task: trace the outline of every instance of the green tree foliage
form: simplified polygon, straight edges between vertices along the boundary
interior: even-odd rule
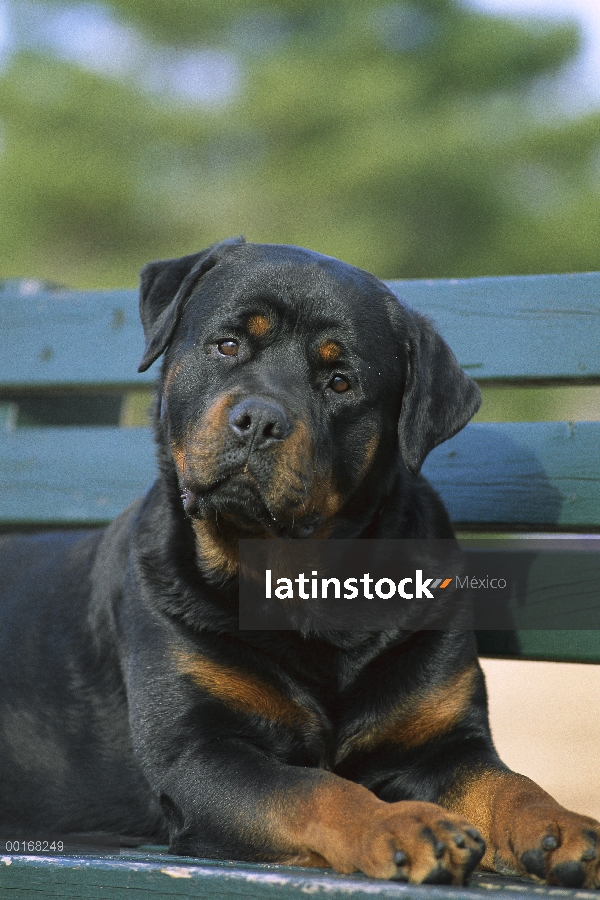
[[[134,283],[139,266],[149,258],[186,253],[231,234],[244,233],[249,240],[304,244],[369,269],[384,277],[440,277],[600,269],[600,114],[576,117],[536,111],[531,92],[573,58],[579,42],[574,27],[534,25],[476,14],[455,0],[283,0],[268,4],[246,0],[110,0],[110,10],[158,52],[168,46],[182,53],[207,47],[229,54],[239,65],[239,85],[226,102],[197,105],[146,89],[139,78],[96,73],[38,48],[19,51],[0,74],[0,271],[5,275],[34,275],[77,285],[109,286]]]

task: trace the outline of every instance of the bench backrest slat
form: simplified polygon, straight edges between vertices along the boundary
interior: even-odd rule
[[[577,275],[536,276],[427,281],[392,281],[387,284],[409,305],[430,317],[453,349],[463,368],[479,381],[574,382],[600,383],[600,273]],[[0,284],[0,387],[25,388],[139,386],[153,382],[155,370],[137,374],[144,344],[138,312],[138,296],[135,290],[83,292],[45,288],[32,282]]]
[[[395,281],[387,283],[408,305],[431,317],[441,333],[452,347],[462,367],[478,381],[499,381],[600,382],[600,273],[526,276],[425,281]]]
[[[146,491],[156,478],[156,464],[152,432],[147,428],[103,428],[26,428],[0,432],[0,523],[19,525],[92,525],[105,524],[117,516],[128,504]]]
[[[600,422],[569,424],[563,423],[517,423],[473,424],[431,453],[422,470],[439,491],[458,527],[522,528],[595,529],[600,528]],[[153,440],[149,429],[96,428],[26,428],[0,432],[0,523],[27,524],[43,523],[98,524],[110,521],[130,502],[145,492],[155,478],[156,468]]]
[[[137,368],[145,346],[138,310],[138,296],[135,290],[80,292],[63,289],[48,290],[41,286],[36,291],[35,283],[24,291],[17,283],[8,283],[0,292],[0,386],[5,388],[96,387],[134,386],[152,383],[156,374],[154,370],[138,375]]]
[[[432,452],[424,464],[423,471],[440,493],[458,527],[473,526],[506,529],[512,528],[534,530],[538,527],[557,530],[600,530],[600,422],[582,422],[576,423],[540,422],[536,423],[474,423]]]

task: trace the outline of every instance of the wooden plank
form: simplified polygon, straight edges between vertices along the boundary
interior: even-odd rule
[[[432,318],[454,350],[463,368],[479,380],[571,380],[600,381],[600,273],[572,275],[534,276],[428,281],[394,281],[387,284],[409,304]],[[137,368],[144,346],[135,290],[76,292],[63,289],[48,290],[34,282],[0,284],[0,319],[4,325],[0,337],[0,384],[11,386],[76,386],[139,385],[153,381],[154,369],[138,376]]]
[[[572,378],[597,382],[600,378],[600,273],[523,276],[425,281],[393,281],[387,283],[408,305],[431,317],[454,351],[462,367],[477,380],[563,380]]]
[[[600,523],[600,423],[516,423],[470,424],[464,431],[432,452],[422,470],[442,495],[454,522],[459,525],[538,526],[570,529],[597,528]],[[152,436],[148,429],[103,428],[26,428],[0,433],[0,523],[97,523],[109,521],[129,503],[148,488],[156,474]]]
[[[600,663],[600,631],[591,629],[581,630],[524,630],[517,633],[520,657],[532,660],[541,660],[571,662]]]
[[[464,526],[469,524],[508,527],[518,525],[530,528],[539,526],[569,529],[596,529],[600,522],[600,422],[563,423],[541,422],[537,423],[478,423],[468,425],[466,429],[434,450],[423,465],[423,473],[439,491],[455,523]]]
[[[470,885],[464,887],[427,885],[418,886],[370,879],[360,875],[339,875],[328,870],[313,870],[282,866],[225,863],[176,857],[98,858],[25,857],[0,855],[0,882],[3,897],[12,900],[32,900],[36,898],[85,898],[89,900],[121,900],[124,896],[138,900],[161,897],[196,898],[227,900],[281,900],[285,897],[304,898],[308,895],[333,900],[392,898],[399,900],[482,900],[492,892],[501,893],[503,900],[520,900],[528,894],[551,900],[596,900],[597,896],[593,891],[554,888],[486,874],[473,876]]]
[[[600,631],[591,629],[538,630],[529,629],[518,631],[496,630],[485,630],[476,632],[479,655],[483,657],[496,657],[514,659],[523,659],[570,663],[600,663]]]
[[[122,429],[106,427],[102,428],[30,428],[0,433],[0,522],[15,524],[100,524],[111,520],[132,500],[143,493],[153,482],[156,476],[152,431],[145,428]]]
[[[140,385],[151,383],[157,374],[155,369],[140,375],[136,371],[144,349],[143,333],[137,306],[137,292],[133,290],[79,292],[62,289],[47,290],[33,282],[12,283],[0,287],[0,319],[2,326],[0,337],[0,385],[14,388],[32,385],[69,387],[119,385]]]

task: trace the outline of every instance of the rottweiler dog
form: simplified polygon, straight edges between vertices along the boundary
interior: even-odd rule
[[[440,499],[418,472],[427,453],[464,426],[479,406],[479,391],[426,319],[405,308],[373,275],[314,252],[292,247],[246,243],[240,237],[183,258],[150,263],[141,274],[140,311],[146,339],[141,371],[165,354],[154,413],[160,475],[148,492],[104,531],[4,537],[1,570],[0,820],[5,834],[107,832],[165,840],[174,854],[315,866],[419,883],[463,883],[475,866],[568,886],[600,885],[600,824],[565,809],[530,780],[512,772],[497,758],[488,724],[485,687],[472,633],[451,631],[365,633],[238,630],[237,590],[239,538],[452,538],[452,527]]]

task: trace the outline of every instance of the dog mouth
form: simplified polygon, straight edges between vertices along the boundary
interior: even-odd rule
[[[324,520],[323,514],[303,509],[303,503],[298,503],[295,497],[293,501],[283,502],[275,509],[265,500],[263,492],[254,477],[245,469],[222,477],[208,487],[191,484],[183,487],[181,498],[186,515],[192,519],[212,518],[218,523],[220,517],[240,532],[240,536],[255,537],[267,535],[278,538],[309,538]]]

